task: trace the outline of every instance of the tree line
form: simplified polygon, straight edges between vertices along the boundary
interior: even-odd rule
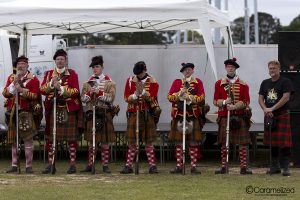
[[[67,39],[69,46],[96,45],[119,45],[156,44],[169,44],[174,43],[176,31],[169,31],[165,32],[141,32],[119,33],[106,33],[84,34],[75,34],[61,35],[62,37]],[[300,14],[292,20],[288,26],[282,26],[279,19],[275,17],[268,13],[258,12],[259,30],[259,44],[278,44],[279,31],[300,31]],[[239,17],[234,20],[231,25],[233,44],[245,44],[244,25],[244,17]],[[204,41],[202,35],[195,31],[190,30],[187,32],[188,36],[188,41],[191,41],[195,44],[204,44]],[[254,43],[255,39],[254,26],[254,16],[253,13],[250,17],[250,43]],[[180,34],[181,42],[183,39],[183,33]]]

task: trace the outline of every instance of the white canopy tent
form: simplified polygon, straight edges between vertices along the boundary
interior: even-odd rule
[[[26,54],[28,48],[27,43],[30,41],[31,35],[40,34],[63,34],[86,33],[101,33],[124,32],[157,31],[180,30],[189,29],[187,30],[200,29],[204,38],[205,43],[212,69],[217,80],[217,73],[211,32],[211,28],[219,27],[224,29],[222,32],[227,43],[229,37],[226,31],[229,26],[229,18],[226,14],[208,4],[207,0],[152,0],[147,2],[138,0],[113,0],[109,1],[99,0],[63,0],[0,0],[0,28],[17,33],[22,35],[20,49],[25,49],[22,54]],[[23,48],[24,44],[27,48]]]

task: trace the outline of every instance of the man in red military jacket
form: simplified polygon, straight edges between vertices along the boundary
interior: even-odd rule
[[[202,139],[202,132],[201,111],[200,106],[204,105],[205,101],[205,95],[202,81],[198,78],[193,77],[192,75],[194,72],[194,63],[182,63],[182,66],[179,72],[183,73],[183,78],[174,80],[167,96],[168,100],[172,103],[172,106],[171,117],[172,115],[171,130],[169,135],[169,139],[175,141],[176,145],[176,165],[175,169],[171,170],[170,173],[182,173],[183,169],[183,163],[182,130],[179,130],[179,126],[182,126],[183,120],[183,105],[184,98],[186,101],[186,115],[187,123],[189,128],[187,131],[186,140],[189,145],[189,149],[191,165],[191,173],[196,174],[202,173],[196,168],[196,163],[200,156],[200,148],[199,143]]]
[[[37,119],[39,122],[35,123],[35,117],[42,113],[42,105],[40,104],[41,96],[40,97],[39,81],[28,69],[28,60],[25,56],[21,56],[17,58],[15,63],[17,70],[16,74],[11,74],[8,78],[7,82],[2,94],[7,100],[7,104],[6,121],[8,125],[8,143],[12,143],[12,167],[6,172],[9,173],[17,172],[17,156],[16,135],[16,125],[18,125],[19,138],[17,138],[20,145],[22,139],[24,141],[26,162],[26,173],[33,173],[32,167],[33,149],[33,135],[37,133],[38,126],[41,119]],[[16,118],[15,120],[16,112],[16,98],[18,98],[18,106],[17,104],[19,114],[18,119],[18,124],[16,124]],[[18,97],[15,95],[18,94]]]
[[[133,173],[133,169],[132,169],[134,157],[135,157],[137,148],[136,143],[136,119],[137,107],[139,112],[139,136],[140,140],[145,144],[145,149],[148,159],[149,167],[150,165],[149,172],[150,174],[157,173],[156,160],[154,151],[154,147],[152,143],[157,136],[156,131],[156,123],[160,113],[160,109],[158,104],[157,97],[159,86],[157,82],[154,77],[148,74],[147,71],[146,64],[142,61],[136,63],[133,69],[134,76],[129,77],[126,82],[124,94],[124,100],[128,103],[127,112],[128,117],[127,122],[127,130],[126,137],[128,141],[128,148],[126,164],[121,173],[126,174]]]
[[[113,119],[113,102],[115,98],[116,86],[115,82],[113,82],[109,76],[103,73],[104,66],[103,65],[103,56],[94,56],[90,65],[94,73],[91,75],[87,82],[84,83],[81,96],[82,102],[86,104],[85,109],[86,113],[85,134],[85,139],[89,142],[88,151],[88,164],[85,169],[80,172],[92,172],[93,157],[96,152],[97,147],[99,142],[101,144],[101,160],[103,167],[103,172],[106,173],[111,173],[111,172],[108,166],[110,153],[109,144],[115,142],[116,136],[114,132]],[[93,105],[95,105],[95,113],[95,149],[93,149]]]
[[[78,131],[78,122],[79,124],[78,113],[81,109],[81,105],[79,87],[78,76],[74,70],[67,68],[67,53],[63,49],[57,50],[53,58],[55,62],[56,66],[54,70],[50,70],[46,72],[42,84],[41,89],[41,93],[45,96],[45,100],[44,104],[46,112],[45,111],[46,125],[46,129],[45,133],[47,137],[48,165],[42,173],[50,173],[53,156],[53,151],[52,147],[53,143],[52,139],[53,121],[53,109],[54,111],[53,104],[54,95],[56,95],[56,141],[68,141],[69,153],[70,158],[69,165],[68,174],[76,173],[76,155]]]
[[[247,84],[236,75],[236,69],[240,67],[237,62],[235,58],[229,59],[224,62],[227,75],[225,78],[218,80],[215,84],[214,101],[214,105],[218,107],[218,121],[219,125],[218,142],[221,146],[221,169],[214,172],[217,174],[222,174],[226,173],[226,168],[228,163],[226,163],[227,152],[226,147],[226,135],[227,117],[228,111],[230,112],[229,143],[235,145],[239,145],[240,170],[240,174],[253,174],[247,167],[247,149],[250,142],[250,136],[249,132],[250,124],[250,119],[248,115],[248,108],[250,101],[249,92],[249,88]]]

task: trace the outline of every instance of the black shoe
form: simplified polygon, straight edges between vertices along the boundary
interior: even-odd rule
[[[291,176],[290,170],[288,169],[283,169],[282,175],[285,176]]]
[[[201,171],[196,168],[198,167],[192,167],[191,170],[191,174],[201,174]]]
[[[291,174],[289,168],[289,164],[290,162],[289,157],[285,156],[283,158],[283,170],[282,175],[285,176],[291,176]]]
[[[131,167],[127,166],[126,166],[122,169],[123,170],[119,172],[122,174],[129,174],[133,173],[133,169]]]
[[[87,165],[86,168],[80,171],[82,173],[87,172],[91,172],[92,170],[92,166]]]
[[[171,174],[179,174],[183,172],[183,169],[180,167],[176,166],[173,170],[170,171]]]
[[[153,165],[153,167],[152,165],[149,169],[149,174],[153,174],[158,173],[157,167]]]
[[[32,167],[26,167],[26,171],[24,171],[28,174],[32,174],[33,172]]]
[[[245,167],[244,167],[240,169],[240,173],[241,175],[245,175],[252,174],[252,171],[248,169]]]
[[[76,173],[76,166],[72,165],[72,167],[71,165],[67,171],[67,174],[72,174]]]
[[[51,169],[52,165],[48,165],[45,169],[45,170],[42,171],[42,174],[50,174],[51,173]],[[53,174],[57,173],[56,172],[56,168],[54,166],[53,170]]]
[[[265,173],[270,175],[275,174],[280,174],[281,173],[281,169],[278,167],[279,168],[275,167],[272,167]]]
[[[105,173],[109,173],[107,174],[111,173],[111,172],[108,166],[103,166],[103,172]]]
[[[224,167],[220,168],[220,169],[215,171],[215,174],[226,174],[226,169],[227,168]]]
[[[6,173],[16,173],[17,171],[17,167],[16,166],[12,166],[9,170],[6,171]]]

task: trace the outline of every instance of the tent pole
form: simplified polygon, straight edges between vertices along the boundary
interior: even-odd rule
[[[28,35],[27,29],[25,24],[24,23],[23,34],[23,55],[26,56],[27,56],[27,35],[28,37],[27,33]]]
[[[232,56],[233,58],[234,54],[233,50],[232,39],[230,33],[230,29],[228,25],[226,28],[226,29],[228,37],[228,59]]]

